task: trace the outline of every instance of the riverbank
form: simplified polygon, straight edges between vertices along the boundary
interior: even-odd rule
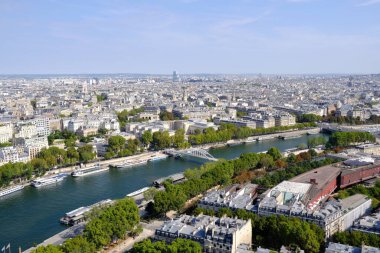
[[[99,165],[103,167],[110,166],[114,166],[118,164],[128,163],[132,163],[147,162],[153,158],[165,157],[167,156],[160,151],[148,151],[141,154],[136,155],[132,156],[117,158],[108,160],[94,161],[86,164],[81,168],[93,167],[91,166]],[[71,166],[63,167],[51,170],[46,173],[40,178],[48,178],[55,175],[62,173],[70,173],[74,171],[79,167],[76,164]],[[1,192],[9,188],[17,186],[30,186],[32,181],[37,178],[34,177],[28,181],[23,181],[19,183],[14,183],[9,186],[0,189]]]
[[[163,153],[159,151],[148,151],[143,153],[136,155],[118,158],[116,158],[108,160],[103,160],[91,162],[84,164],[83,168],[90,167],[97,165],[99,165],[103,167],[112,165],[111,166],[124,163],[131,162],[147,162],[153,157],[159,156]],[[50,171],[50,175],[54,174],[72,172],[79,166],[67,166],[69,167],[60,168]]]
[[[69,239],[73,238],[78,235],[82,234],[85,227],[85,223],[82,223],[75,225],[64,230],[56,234],[39,244],[35,247],[32,247],[22,252],[25,253],[29,253],[33,250],[40,246],[46,246],[51,244],[54,245],[60,245],[65,241]]]
[[[146,230],[144,227],[143,233],[135,238],[129,238],[125,240],[121,240],[116,244],[112,245],[111,247],[106,250],[105,250],[101,252],[119,253],[124,252],[132,247],[134,243],[149,237],[150,236],[154,234],[154,230]],[[267,143],[273,143],[274,141],[277,143],[282,144],[290,142],[294,142],[294,140],[290,140],[286,141],[280,140],[275,140],[264,142]],[[283,148],[280,150],[284,151],[288,150],[289,153],[294,153],[296,154],[300,152],[306,151],[308,150],[301,150],[287,149]],[[242,147],[252,147],[256,145],[264,145],[264,143],[256,142],[256,143],[248,145],[239,145]],[[308,137],[304,136],[303,140],[306,141]],[[226,149],[230,150],[232,149],[228,147]],[[172,159],[167,159],[170,160],[174,160]]]
[[[69,177],[59,183],[40,188],[26,187],[23,190],[1,198],[0,223],[5,224],[0,231],[0,245],[11,243],[12,251],[17,251],[19,245],[24,249],[29,248],[35,243],[39,243],[67,228],[60,224],[59,220],[64,214],[81,206],[87,206],[105,199],[121,199],[127,194],[149,186],[156,180],[177,173],[182,173],[187,169],[199,166],[201,162],[196,162],[180,159],[162,159],[135,167],[123,169],[112,169],[84,177],[77,178]],[[276,147],[283,152],[287,150],[307,143],[308,139],[316,137],[304,135],[298,138],[285,140],[273,139],[261,142],[255,142],[247,144],[208,150],[210,154],[217,158],[234,159],[243,153],[256,152],[263,152],[272,147]],[[134,158],[127,157],[123,160]]]
[[[259,141],[269,140],[278,138],[279,139],[284,139],[295,138],[308,134],[312,134],[312,135],[321,133],[320,132],[320,127],[317,127],[313,128],[303,129],[301,130],[287,131],[261,135],[253,136],[244,139],[230,140],[226,142],[211,143],[202,145],[198,145],[194,147],[205,149],[209,149],[218,148],[229,146],[240,145],[245,143],[249,143]]]
[[[285,139],[299,137],[306,134],[319,134],[320,128],[316,127],[300,130],[288,131],[262,135],[248,137],[248,138],[236,140],[231,140],[226,142],[220,143],[213,143],[201,145],[194,146],[194,147],[208,150],[214,148],[220,148],[228,146],[232,146],[259,141],[275,139],[281,137]],[[84,164],[84,168],[93,166],[98,165],[105,167],[106,166],[113,166],[121,164],[130,162],[134,163],[143,162],[148,162],[151,158],[156,157],[160,157],[164,155],[161,151],[144,151],[146,152],[136,155],[106,160],[95,161]],[[75,165],[70,165],[72,166],[68,166],[50,170],[43,176],[40,178],[45,178],[61,173],[70,173],[74,171],[79,166]],[[31,180],[18,183],[14,183],[9,186],[0,189],[0,191],[6,190],[7,188],[16,186],[21,185],[28,186],[34,178],[31,179]]]

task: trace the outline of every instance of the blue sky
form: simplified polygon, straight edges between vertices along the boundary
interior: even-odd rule
[[[380,73],[380,0],[176,0],[43,0],[0,0],[0,74],[91,73],[170,73],[175,69],[180,73],[272,73],[276,74],[293,73]]]

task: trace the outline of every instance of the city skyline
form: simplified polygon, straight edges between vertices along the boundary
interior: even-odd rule
[[[0,74],[64,74],[125,73],[170,74],[175,69],[181,74],[191,73],[258,74],[331,74],[377,74],[380,61],[380,32],[378,12],[380,7],[380,1],[372,0],[328,1],[324,0],[212,1],[183,0],[179,1],[143,1],[138,3],[126,1],[64,2],[55,1],[17,2],[5,0],[0,3],[1,16],[0,22],[5,40],[1,43],[3,60],[0,66]]]
[[[46,253],[101,252],[124,253],[167,252],[216,253],[380,253],[380,0],[52,0],[0,0],[0,174],[0,247],[2,252]]]

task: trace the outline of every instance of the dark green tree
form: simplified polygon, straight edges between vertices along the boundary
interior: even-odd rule
[[[271,147],[267,152],[266,154],[270,155],[275,161],[281,159],[282,157],[281,151],[277,148],[275,147]]]
[[[64,250],[63,252],[59,246],[50,245],[46,245],[48,246],[40,246],[33,250],[32,249],[32,253],[65,253]]]
[[[88,240],[81,236],[77,236],[64,242],[63,246],[62,248],[64,252],[71,253],[91,253],[96,252],[96,248],[95,244],[87,241]]]
[[[85,145],[83,146],[78,148],[79,157],[80,161],[85,163],[92,160],[96,157],[96,153],[93,151],[93,147],[90,145]]]
[[[158,131],[153,134],[153,139],[152,144],[155,150],[160,150],[168,148],[171,146],[171,139],[168,131]]]
[[[108,140],[108,152],[112,152],[117,153],[124,149],[126,144],[126,139],[124,137],[120,136],[111,136]]]
[[[149,147],[150,144],[153,140],[153,136],[151,131],[149,130],[147,130],[143,132],[141,139],[143,144],[147,147]]]

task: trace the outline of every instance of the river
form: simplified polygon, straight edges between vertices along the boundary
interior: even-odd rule
[[[86,206],[107,198],[114,199],[123,197],[127,194],[143,187],[150,185],[155,179],[183,171],[188,168],[199,166],[199,164],[187,161],[168,158],[168,159],[152,162],[138,167],[123,169],[111,169],[109,171],[87,176],[82,178],[76,178],[68,177],[58,184],[37,189],[32,187],[27,187],[21,191],[2,198],[0,198],[0,249],[4,245],[11,243],[12,251],[17,252],[19,245],[24,249],[31,247],[35,243],[40,243],[51,236],[65,229],[59,222],[59,218],[67,212],[82,206]],[[217,158],[231,159],[239,156],[241,153],[266,151],[271,147],[276,147],[283,151],[287,149],[295,147],[302,143],[307,144],[307,139],[320,135],[306,136],[285,140],[281,140],[275,139],[210,150],[210,153]]]

